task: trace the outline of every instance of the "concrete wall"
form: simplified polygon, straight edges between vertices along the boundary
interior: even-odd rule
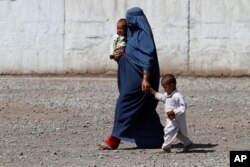
[[[63,72],[64,68],[63,57],[64,48],[63,50],[64,14],[64,0],[0,0],[0,74],[15,74],[38,73],[56,73]]]
[[[250,40],[250,0],[244,0],[142,0],[35,0],[0,0],[0,44],[0,73],[5,74],[56,73],[54,74],[67,73],[89,73],[93,74],[104,73],[115,73],[117,66],[115,62],[109,60],[108,56],[110,39],[115,32],[115,26],[116,22],[119,18],[124,17],[127,9],[134,6],[138,6],[143,9],[152,27],[158,51],[161,73],[189,74],[202,75],[226,75],[233,76],[250,75]]]
[[[241,75],[250,75],[250,4],[250,0],[191,0],[190,7],[190,59],[189,63],[190,71],[195,74],[226,75],[232,75],[236,76]]]

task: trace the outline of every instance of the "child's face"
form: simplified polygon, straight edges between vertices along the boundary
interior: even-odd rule
[[[127,28],[126,23],[122,22],[118,22],[117,25],[117,34],[122,36],[126,36],[126,34]]]
[[[165,84],[162,84],[163,89],[164,87],[164,91],[168,93],[169,94],[170,94],[176,89],[176,85],[173,83],[168,84],[170,83],[164,83]]]

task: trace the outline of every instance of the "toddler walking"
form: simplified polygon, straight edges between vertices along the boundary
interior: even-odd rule
[[[162,101],[165,103],[165,113],[167,117],[166,118],[166,125],[164,129],[164,142],[162,146],[162,150],[168,153],[172,151],[170,150],[172,141],[177,137],[179,140],[183,142],[184,146],[183,152],[186,152],[192,146],[192,142],[188,137],[187,133],[186,118],[186,105],[187,107],[185,100],[181,94],[178,91],[176,87],[176,78],[171,74],[165,74],[161,80],[161,84],[164,89],[165,93],[163,94],[160,93],[151,88],[151,89],[150,93],[154,95],[157,100]]]

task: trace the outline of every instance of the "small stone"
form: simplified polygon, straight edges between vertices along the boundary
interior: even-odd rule
[[[53,152],[53,155],[57,155],[57,152]]]
[[[22,156],[23,154],[23,152],[22,152],[18,155]]]
[[[214,109],[209,109],[209,112],[212,112],[213,110]]]
[[[224,127],[222,126],[216,126],[217,129],[224,129]]]
[[[73,131],[72,134],[78,134],[78,132],[77,131]]]

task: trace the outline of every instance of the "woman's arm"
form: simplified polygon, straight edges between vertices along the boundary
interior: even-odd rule
[[[146,72],[143,73],[142,89],[143,92],[146,92],[150,91],[151,86],[149,82],[149,76],[150,74]]]

